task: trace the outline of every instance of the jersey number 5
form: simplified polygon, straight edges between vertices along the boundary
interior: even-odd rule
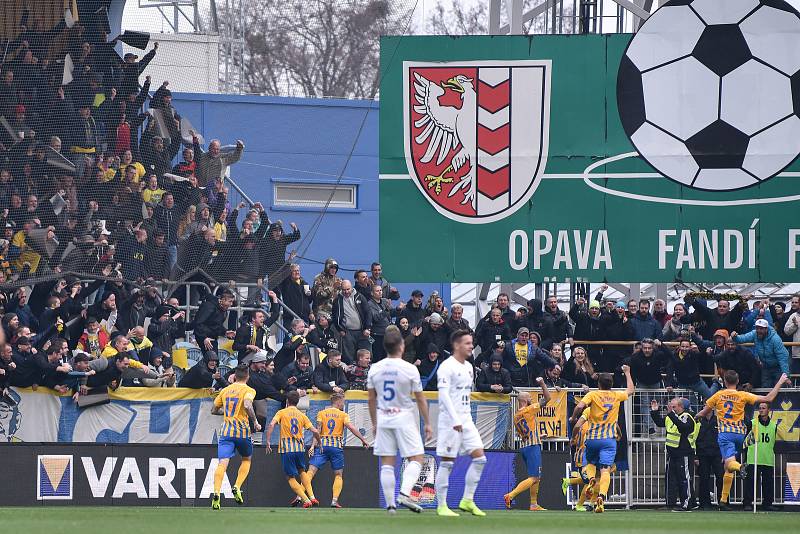
[[[383,400],[387,402],[391,401],[395,398],[396,394],[394,387],[395,381],[393,380],[388,380],[383,382]]]

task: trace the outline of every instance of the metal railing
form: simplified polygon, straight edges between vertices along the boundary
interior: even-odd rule
[[[620,415],[624,417],[628,465],[628,470],[613,473],[607,504],[623,506],[627,508],[639,506],[664,506],[666,502],[665,472],[666,458],[665,431],[651,423],[649,399],[657,400],[662,410],[671,398],[680,397],[690,399],[691,405],[690,411],[696,414],[702,406],[697,401],[694,392],[677,388],[670,392],[662,388],[650,390],[637,390],[627,403]],[[776,504],[797,505],[783,501],[783,482],[786,478],[786,466],[788,455],[776,453],[775,458],[774,495]],[[571,453],[568,437],[558,438],[542,438],[542,452]],[[740,503],[742,499],[742,480],[737,476],[731,492],[730,503]],[[509,408],[513,414],[518,409],[517,396],[520,391],[528,391],[533,395],[541,390],[534,388],[519,388],[511,394]],[[515,427],[511,424],[506,440],[506,447],[513,450],[519,448]],[[570,394],[584,394],[581,389],[563,389]],[[577,496],[569,493],[566,503],[573,504]],[[571,415],[574,403],[567,403],[567,418]],[[699,491],[699,478],[696,472],[693,487]],[[780,391],[799,392],[800,388],[785,388]],[[570,464],[565,466],[565,476],[569,476]],[[746,481],[752,485],[752,478]],[[749,413],[745,416],[749,418],[753,415]],[[715,479],[711,487],[716,487]],[[651,433],[650,428],[656,429]]]

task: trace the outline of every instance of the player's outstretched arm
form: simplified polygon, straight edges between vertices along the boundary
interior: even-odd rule
[[[270,454],[272,451],[270,443],[271,443],[271,436],[276,424],[274,418],[270,423],[267,429],[265,438],[266,450],[266,454]]]
[[[426,441],[432,439],[433,433],[430,423],[427,400],[421,390],[414,393],[419,412],[423,419],[425,436]]]
[[[377,428],[377,396],[376,391],[373,387],[373,389],[368,389],[368,408],[373,430],[374,432]]]
[[[369,444],[365,438],[354,425],[350,422],[344,424],[346,428],[361,441],[365,448],[369,448]]]
[[[784,383],[790,383],[790,380],[784,372],[770,392],[766,395],[761,395],[756,398],[755,403],[765,402],[770,403],[775,399],[780,389]]]
[[[547,387],[543,378],[541,377],[537,377],[536,381],[540,386],[542,390],[543,396],[545,403],[549,403],[551,399],[551,395]]]
[[[629,397],[633,395],[635,391],[635,386],[631,374],[630,370],[630,366],[626,365],[622,365],[622,369],[626,379],[626,392]]]
[[[586,407],[588,405],[582,401],[576,405],[576,406],[570,419],[570,420],[574,425],[578,419],[579,416],[583,411]]]
[[[250,421],[252,421],[256,432],[261,431],[261,426],[257,420],[256,414],[253,407],[252,400],[248,399],[245,399],[244,404],[245,409]]]

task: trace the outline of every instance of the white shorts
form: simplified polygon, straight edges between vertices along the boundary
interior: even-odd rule
[[[459,432],[453,429],[452,425],[446,426],[439,425],[437,435],[437,446],[436,450],[437,456],[452,458],[469,454],[473,451],[484,447],[482,439],[473,421],[471,421],[462,425],[462,431]]]
[[[397,428],[386,428],[378,427],[376,430],[376,436],[373,447],[374,456],[396,456],[399,451],[402,458],[407,458],[424,454],[424,446],[418,426],[405,425]]]

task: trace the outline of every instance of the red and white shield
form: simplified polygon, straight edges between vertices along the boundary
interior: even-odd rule
[[[456,221],[478,224],[500,220],[513,213],[528,201],[536,189],[546,166],[549,136],[551,62],[542,60],[520,60],[516,61],[483,61],[440,63],[404,62],[404,130],[405,156],[409,172],[423,194],[440,213]]]

